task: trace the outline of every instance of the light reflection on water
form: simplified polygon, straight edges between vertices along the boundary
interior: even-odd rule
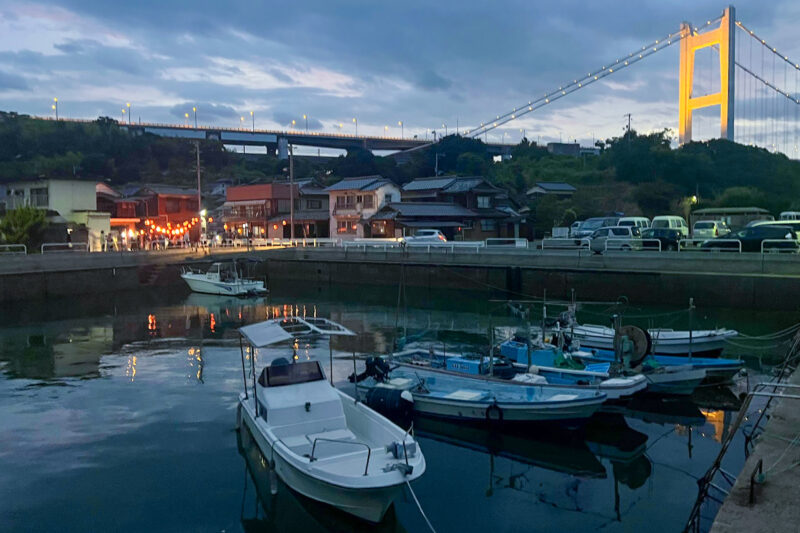
[[[399,319],[390,291],[382,301],[363,302],[325,293],[288,298],[242,300],[196,295],[165,296],[166,303],[119,299],[113,303],[80,312],[25,308],[4,318],[0,338],[0,510],[5,529],[39,531],[64,530],[352,531],[364,525],[292,493],[282,484],[274,497],[262,489],[270,482],[256,451],[240,445],[234,429],[236,397],[242,386],[241,360],[235,328],[245,323],[286,315],[327,316],[362,334],[353,339],[334,339],[333,381],[347,389],[353,351],[386,353],[396,338],[395,324],[422,343],[435,342],[450,350],[485,344],[489,325],[515,325],[513,317],[488,316],[486,302],[455,297],[429,301]],[[539,429],[489,431],[456,423],[420,419],[415,423],[429,470],[414,486],[428,515],[439,531],[629,531],[646,527],[656,531],[680,531],[692,505],[699,478],[713,460],[733,418],[734,395],[705,391],[701,406],[686,400],[647,399],[593,420],[582,435]],[[380,529],[387,531],[422,531],[425,527],[412,501],[401,499]],[[323,339],[300,343],[299,358],[319,358],[328,373],[328,343]],[[742,463],[742,442],[736,440],[723,467],[738,472]],[[285,347],[258,351],[258,361],[292,352]]]

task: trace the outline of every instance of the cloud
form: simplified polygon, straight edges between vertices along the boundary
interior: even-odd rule
[[[0,90],[10,89],[15,90],[23,90],[28,89],[28,85],[24,78],[20,76],[5,72],[0,70]]]
[[[184,102],[173,106],[169,110],[170,116],[177,118],[181,123],[185,118],[185,113],[189,114],[190,120],[194,120],[194,115],[193,108],[197,108],[198,122],[202,124],[212,124],[219,120],[226,121],[238,121],[241,115],[233,108],[229,106],[206,102],[202,103],[194,102]]]
[[[310,130],[319,130],[323,128],[322,122],[317,119],[309,117],[307,119],[303,119],[301,114],[297,115],[281,111],[277,111],[272,114],[273,120],[282,127],[291,128],[298,130],[305,129],[307,120],[308,128]],[[296,124],[292,125],[292,120],[294,120]]]

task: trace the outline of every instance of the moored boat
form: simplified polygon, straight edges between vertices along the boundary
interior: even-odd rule
[[[566,387],[555,387],[544,384],[531,385],[510,383],[499,380],[398,363],[394,368],[388,368],[388,363],[380,359],[386,367],[378,372],[366,373],[357,384],[358,390],[365,392],[368,404],[372,398],[391,395],[398,398],[402,393],[411,394],[414,411],[420,414],[479,422],[556,422],[570,425],[581,424],[600,408],[608,396],[597,389],[588,390]]]
[[[184,267],[180,277],[185,281],[192,291],[207,294],[237,296],[260,295],[268,292],[263,281],[250,279],[243,277],[235,261],[213,263],[206,272],[196,271],[188,267]]]
[[[269,465],[289,487],[305,496],[330,505],[370,522],[379,522],[406,484],[422,475],[425,469],[425,460],[414,438],[405,431],[367,406],[336,389],[326,380],[319,362],[315,360],[293,362],[277,357],[256,376],[254,351],[250,353],[252,388],[247,382],[244,351],[242,351],[243,376],[246,390],[239,397],[239,423],[246,425]],[[253,350],[306,335],[354,335],[351,331],[336,323],[322,319],[291,318],[270,320],[240,328],[240,334]]]

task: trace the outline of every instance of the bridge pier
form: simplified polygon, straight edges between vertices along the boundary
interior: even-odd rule
[[[278,159],[282,160],[286,160],[289,156],[288,139],[285,137],[277,137],[277,151]]]

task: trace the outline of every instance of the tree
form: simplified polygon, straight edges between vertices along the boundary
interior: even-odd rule
[[[41,243],[45,228],[47,224],[45,216],[45,211],[33,207],[25,206],[8,211],[0,221],[0,238],[7,244],[25,244],[29,250],[35,250]]]

